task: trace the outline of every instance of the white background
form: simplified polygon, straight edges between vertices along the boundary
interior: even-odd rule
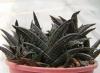
[[[11,25],[14,25],[15,20],[18,19],[20,26],[23,26],[29,28],[31,20],[32,20],[32,14],[33,10],[35,11],[38,17],[44,32],[45,32],[51,28],[51,21],[49,15],[60,16],[58,15],[65,17],[67,19],[69,19],[74,12],[79,10],[82,12],[78,15],[79,19],[79,25],[84,24],[92,23],[96,23],[96,30],[89,34],[88,36],[92,38],[91,41],[91,45],[98,39],[100,39],[100,31],[99,33],[100,29],[100,0],[0,0],[0,28],[4,29],[11,33],[10,29],[14,30],[13,29]],[[8,68],[4,62],[5,61],[5,57],[3,53],[1,51],[0,53],[0,73],[9,73],[9,72]],[[1,34],[3,33],[0,30],[0,45],[4,44],[5,43],[7,42],[2,38]],[[100,68],[100,64],[97,68],[94,73],[99,73]],[[100,55],[97,59],[98,62],[100,63],[99,60],[100,62]]]

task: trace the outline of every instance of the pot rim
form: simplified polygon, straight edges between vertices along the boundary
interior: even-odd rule
[[[47,71],[52,72],[57,71],[61,71],[74,72],[74,71],[77,72],[82,72],[94,70],[97,66],[97,61],[95,61],[95,64],[81,67],[65,68],[61,68],[59,67],[60,68],[48,67],[36,67],[24,65],[20,65],[16,63],[12,62],[11,62],[7,60],[6,62],[7,64],[10,68],[20,70],[32,72],[45,72],[43,71],[47,72],[45,71],[49,72]]]

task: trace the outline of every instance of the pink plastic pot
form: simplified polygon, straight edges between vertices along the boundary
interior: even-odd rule
[[[38,67],[34,67],[22,65],[19,65],[15,63],[9,62],[7,60],[7,65],[9,66],[10,72],[11,73],[93,73],[94,69],[97,67],[97,63],[96,63],[93,65],[91,65],[83,67],[69,68],[50,68]]]

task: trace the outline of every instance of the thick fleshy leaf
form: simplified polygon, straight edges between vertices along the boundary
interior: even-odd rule
[[[83,32],[92,26],[96,24],[88,24],[86,25],[82,25],[79,29],[79,33],[82,33]]]
[[[82,60],[89,60],[87,61],[92,60],[93,60],[93,57],[88,54],[84,53],[78,53],[74,55],[74,57],[79,58]]]
[[[68,53],[66,52],[62,54],[60,55],[62,56],[60,56],[49,65],[55,67],[63,65],[66,60],[66,57],[68,61],[70,59],[70,55],[68,58]]]
[[[92,31],[96,29],[94,28],[90,28],[92,29],[89,29],[81,33],[82,36],[85,36]]]
[[[55,23],[53,24],[61,25],[60,21],[59,23],[60,20],[52,16],[50,16],[52,21]]]
[[[40,61],[42,59],[38,57],[40,56],[35,52],[29,51],[31,52],[27,52],[24,56],[24,58],[32,59],[33,60]]]
[[[0,46],[0,49],[3,53],[4,51],[4,53],[7,57],[9,59],[14,59],[15,57],[13,53],[9,50],[6,48]]]
[[[40,29],[41,29],[39,22],[35,13],[36,12],[33,12],[33,16],[35,25]]]
[[[64,51],[65,53],[65,49],[63,48],[65,44],[66,43],[67,43],[72,40],[75,39],[73,38],[79,35],[80,34],[74,33],[73,34],[69,34],[65,36],[64,36],[55,43],[52,48],[48,51],[48,55],[53,59],[54,62],[55,58],[56,60],[58,56],[59,57]],[[47,62],[49,62],[48,59]]]
[[[18,39],[18,33],[17,35],[16,31],[12,31],[13,35],[13,36],[17,41]]]
[[[79,30],[75,27],[75,24],[71,18],[71,23],[69,24],[69,28],[68,33],[75,33]]]
[[[11,46],[4,44],[3,43],[4,47],[5,47],[11,51],[12,51],[13,54],[17,53],[16,52],[16,46],[13,46],[9,45]]]
[[[16,45],[12,43],[6,36],[2,35],[5,40],[6,40],[9,45]]]
[[[75,49],[71,49],[71,50],[66,51],[65,53],[62,54],[60,57],[59,57],[55,61],[51,63],[51,66],[53,66],[56,67],[61,65],[64,64],[63,66],[66,67],[69,65],[68,63],[69,63],[70,60],[74,57],[74,55],[81,52],[85,52],[85,51],[88,51],[89,49],[85,48],[85,49],[82,49],[82,48],[75,48]],[[75,50],[73,51],[73,50]],[[82,50],[81,49],[82,49]],[[86,49],[86,50],[85,50]],[[72,51],[73,51],[73,52]],[[75,52],[74,52],[75,51]]]
[[[78,47],[84,47],[84,42],[87,40],[89,40],[89,38],[82,38],[80,39],[79,39],[68,42],[67,46],[71,47],[70,48],[74,47],[75,49],[75,46]],[[76,45],[77,45],[78,46],[76,46]]]
[[[19,26],[18,21],[17,19],[15,22],[15,26]]]
[[[27,41],[25,41],[33,44],[34,44],[43,50],[46,50],[48,47],[45,42],[42,41],[37,35],[26,29],[21,27],[18,27],[14,26],[14,27],[18,32],[19,30],[20,35],[22,35],[24,39],[26,36]]]
[[[37,62],[31,59],[25,58],[19,58],[21,59],[12,60],[10,61],[16,63],[20,65],[24,65],[31,66],[37,66],[39,65],[35,63]]]
[[[84,44],[84,47],[90,47],[90,39],[86,39],[88,40],[85,40],[83,44]],[[83,37],[88,38],[86,36]]]
[[[33,47],[30,49],[34,49],[32,50],[38,54],[38,55],[46,57],[48,60],[52,60],[43,50],[38,47],[35,46],[35,45],[25,42],[23,44]]]
[[[60,16],[59,17],[63,22],[67,21],[67,20]]]
[[[54,32],[52,30],[54,30],[55,31],[58,27],[60,26],[56,24],[52,24],[52,25],[51,32]]]
[[[68,21],[64,22],[64,24],[60,25],[52,34],[49,39],[48,44],[49,48],[51,48],[55,42],[61,38],[63,34],[69,30],[69,23],[70,25],[71,21],[66,22]]]
[[[98,40],[90,47],[93,48],[95,49],[93,51],[99,46],[100,42],[100,40]]]
[[[74,13],[71,18],[73,21],[74,25],[73,26],[75,29],[75,31],[78,31],[78,24],[77,26],[78,22],[77,15],[81,12],[79,11],[78,11]]]
[[[47,40],[48,40],[46,36],[33,22],[31,22],[31,30],[35,30],[33,31],[36,32],[36,33],[40,38],[41,39],[45,42],[47,42]]]
[[[93,54],[93,58],[95,59],[100,53],[100,49],[96,50]]]
[[[2,29],[1,30],[6,36],[7,37],[3,36],[7,41],[10,45],[11,42],[14,46],[18,44],[18,40],[14,38],[13,37],[13,36],[9,34],[9,33]]]
[[[68,50],[68,53],[71,55],[78,53],[89,53],[91,49],[92,48],[86,47],[82,47],[84,48],[76,48]]]

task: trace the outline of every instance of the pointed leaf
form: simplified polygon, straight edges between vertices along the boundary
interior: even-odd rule
[[[20,27],[13,26],[16,30],[20,32],[20,33],[23,37],[24,39],[26,36],[27,41],[25,41],[33,44],[34,44],[43,50],[45,50],[49,47],[45,44],[47,43],[45,43],[35,34],[24,28]]]
[[[96,29],[94,28],[90,28],[92,29],[89,29],[81,33],[82,36],[85,36],[90,32]]]
[[[34,24],[33,23],[32,21],[31,24],[31,29],[35,31],[33,32],[37,32],[36,33],[40,38],[41,39],[45,42],[47,42],[47,38],[45,34]]]
[[[53,59],[54,62],[55,58],[56,60],[58,56],[59,57],[64,51],[65,53],[65,49],[63,48],[65,44],[66,43],[67,43],[72,40],[74,40],[72,39],[80,34],[74,33],[73,34],[69,34],[65,36],[64,36],[55,43],[52,48],[48,51],[48,55]],[[50,62],[48,60],[45,62]]]
[[[100,44],[100,40],[98,40],[90,47],[96,49],[99,45]]]
[[[18,21],[19,20],[16,20],[15,25],[15,26],[19,26]]]
[[[92,26],[96,24],[86,24],[88,25],[84,25],[79,28],[79,33],[82,33],[83,32]]]
[[[82,60],[89,60],[87,61],[92,60],[94,59],[88,54],[84,53],[83,53],[78,53],[74,55],[74,57],[79,58]]]
[[[50,16],[53,22],[58,25],[62,25],[61,24],[58,19],[52,16]]]
[[[38,47],[35,46],[35,45],[25,42],[23,44],[31,46],[34,51],[35,52],[39,54],[40,56],[44,56],[45,57],[49,60],[52,60],[43,50]]]
[[[56,41],[60,39],[65,32],[67,33],[69,29],[69,24],[71,23],[70,19],[69,21],[64,22],[64,24],[60,25],[52,34],[49,39],[48,44],[49,48],[51,48]]]
[[[0,50],[3,52],[4,52],[8,59],[14,59],[15,57],[11,51],[5,48],[0,46]]]
[[[93,54],[93,58],[96,58],[100,53],[100,49],[96,50]]]
[[[40,30],[41,28],[39,22],[35,13],[36,12],[33,12],[33,16],[35,24]]]
[[[81,12],[79,11],[78,11],[74,13],[71,18],[73,21],[74,25],[73,26],[75,29],[75,31],[78,31],[78,24],[77,26],[78,22],[77,15]]]
[[[67,20],[60,16],[59,17],[63,22],[67,21]]]
[[[13,37],[13,36],[9,34],[9,33],[2,29],[1,30],[7,37],[7,39],[4,35],[3,37],[8,41],[9,39],[9,43],[10,41],[13,45],[17,45],[18,43],[18,41],[14,38]]]

